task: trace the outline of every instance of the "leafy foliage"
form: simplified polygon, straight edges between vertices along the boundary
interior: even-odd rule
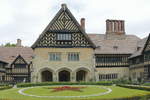
[[[12,43],[7,43],[3,46],[6,47],[16,47],[16,44],[12,44],[14,43],[10,44]]]
[[[142,85],[146,86],[150,86],[150,83],[145,83]]]
[[[3,90],[12,88],[12,86],[0,86],[0,90]]]
[[[148,86],[135,85],[129,85],[119,84],[121,85],[116,85],[118,86],[127,88],[136,89],[143,90],[150,91],[150,87]]]

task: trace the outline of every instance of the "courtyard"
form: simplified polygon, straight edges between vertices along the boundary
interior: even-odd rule
[[[105,100],[109,100],[121,98],[130,98],[134,97],[147,95],[150,94],[149,91],[140,90],[134,89],[125,88],[117,86],[111,86],[93,85],[52,85],[50,86],[40,86],[30,87],[18,88],[14,88],[3,90],[0,91],[0,100],[61,100],[59,99],[66,100]]]

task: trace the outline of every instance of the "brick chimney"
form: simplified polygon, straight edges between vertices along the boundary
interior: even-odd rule
[[[114,34],[121,35],[125,34],[125,29],[124,20],[111,20],[107,19],[106,22],[106,34]]]
[[[84,31],[85,31],[85,18],[81,18],[80,23],[81,26]]]
[[[65,10],[66,10],[67,6],[68,5],[64,3],[60,5],[62,6],[61,7]]]
[[[21,39],[17,39],[17,42],[16,47],[21,47],[22,46],[21,41],[22,43]]]

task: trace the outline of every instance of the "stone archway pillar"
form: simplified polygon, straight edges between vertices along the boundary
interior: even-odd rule
[[[76,72],[72,72],[71,75],[71,82],[76,82]]]
[[[41,75],[41,73],[38,73],[35,78],[36,80],[36,82],[42,82]]]
[[[58,72],[55,72],[53,78],[54,82],[58,82],[59,81],[59,77]]]

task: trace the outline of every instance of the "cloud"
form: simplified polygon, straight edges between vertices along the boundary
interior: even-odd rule
[[[86,29],[87,33],[97,33],[104,34],[105,32],[105,20],[108,19],[122,19],[126,21],[126,33],[128,34],[132,34],[140,36],[138,37],[143,37],[147,36],[150,31],[150,1],[148,0],[10,0],[0,0],[0,32],[0,44],[4,43],[9,42],[15,43],[17,38],[21,38],[23,40],[23,44],[26,45],[31,46],[40,34],[55,15],[60,8],[60,7],[62,3],[66,3],[68,7],[78,21],[83,17],[86,18]]]

